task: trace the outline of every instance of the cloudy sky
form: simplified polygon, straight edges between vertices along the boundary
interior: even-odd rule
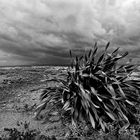
[[[130,52],[129,56],[139,60],[140,48],[140,0],[0,0],[0,65],[11,65],[44,64],[67,64],[69,57],[69,49],[73,50],[74,53],[79,54],[83,51],[91,47],[93,43],[97,41],[101,47],[110,40],[112,48],[120,47],[122,51],[126,50]]]

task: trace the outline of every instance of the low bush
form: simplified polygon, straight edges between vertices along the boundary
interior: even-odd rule
[[[2,136],[1,135],[0,140],[58,140],[54,137],[56,136],[48,137],[50,136],[41,135],[41,132],[39,130],[35,129],[30,129],[29,127],[30,123],[24,122],[25,123],[21,122],[18,122],[17,124],[17,128],[4,128],[4,130]]]
[[[126,64],[118,65],[119,61],[125,57],[128,53],[119,54],[119,47],[110,53],[108,52],[109,42],[106,46],[104,51],[98,59],[97,55],[98,47],[95,43],[94,48],[84,55],[80,57],[76,57],[72,62],[72,64],[69,68],[63,79],[57,78],[50,79],[49,81],[54,81],[62,84],[54,87],[47,87],[44,91],[41,96],[41,104],[37,107],[36,112],[36,116],[38,116],[42,110],[46,109],[47,105],[52,106],[48,113],[53,113],[51,112],[58,108],[58,112],[62,118],[70,120],[75,127],[79,121],[85,121],[91,124],[93,128],[98,130],[101,129],[104,131],[108,130],[108,123],[118,122],[119,126],[121,130],[125,129],[130,125],[139,123],[137,117],[137,106],[140,102],[139,92],[140,94],[140,79],[134,79],[131,74],[135,70],[136,66],[134,65]],[[73,54],[70,52],[71,58]]]

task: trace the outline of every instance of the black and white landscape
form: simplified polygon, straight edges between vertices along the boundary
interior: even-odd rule
[[[139,108],[140,78],[139,74],[140,68],[140,0],[52,0],[0,0],[0,138],[5,135],[4,128],[8,129],[12,134],[11,128],[17,128],[21,122],[28,128],[28,121],[30,129],[39,130],[43,136],[54,136],[60,139],[68,139],[73,136],[80,139],[85,138],[98,139],[105,139],[114,133],[106,128],[110,125],[118,130],[114,137],[121,135],[119,130],[126,136],[124,130],[128,132],[127,135],[140,138],[139,125],[134,127],[132,136],[130,130],[132,124],[129,118],[134,114],[139,120]],[[47,113],[56,99],[56,98],[62,102],[57,112],[53,112],[51,117]],[[71,118],[78,121],[81,116],[80,111],[86,110],[83,114],[84,122],[77,122],[78,128],[73,127],[70,122]],[[59,96],[57,97],[52,95],[52,99],[47,100],[49,91]],[[61,86],[62,96],[52,88],[56,87],[60,90]],[[95,96],[99,102],[89,101]],[[101,90],[106,90],[108,94],[102,95]],[[44,112],[36,115],[39,109]],[[101,107],[105,111],[101,116]],[[60,113],[63,109],[66,111],[63,115]],[[84,96],[84,92],[91,96],[90,97]],[[113,125],[117,122],[119,129]],[[43,103],[50,102],[47,107]],[[68,109],[72,112],[68,115],[67,113]],[[115,106],[121,109],[116,111]],[[126,121],[120,123],[121,119]],[[95,87],[93,85],[97,85],[99,89]],[[95,95],[90,95],[93,91]],[[63,123],[63,118],[67,122]],[[61,79],[59,82],[55,79]],[[44,108],[38,108],[42,105]],[[63,80],[67,80],[66,84]],[[43,94],[43,102],[41,100]],[[39,137],[35,139],[43,139]],[[92,82],[91,78],[95,79]],[[107,105],[109,101],[111,104]],[[48,109],[42,110],[46,107]],[[66,93],[66,99],[64,96]],[[74,103],[74,108],[72,109]],[[106,115],[108,116],[106,120]]]

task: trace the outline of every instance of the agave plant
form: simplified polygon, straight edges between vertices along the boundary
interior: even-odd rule
[[[117,65],[118,61],[125,57],[128,53],[127,52],[123,54],[119,55],[119,47],[112,52],[108,54],[107,50],[109,46],[109,42],[106,46],[104,51],[97,60],[97,53],[98,47],[96,42],[94,46],[88,53],[80,57],[76,57],[72,63],[71,67],[68,69],[67,74],[64,79],[50,79],[63,83],[57,87],[53,88],[49,87],[45,90],[41,96],[42,104],[36,109],[38,110],[37,115],[50,103],[54,106],[59,106],[62,110],[70,115],[72,123],[75,124],[78,120],[83,121],[90,122],[93,128],[102,128],[104,131],[107,127],[107,123],[115,121],[123,121],[128,123],[133,124],[137,122],[136,115],[137,111],[136,106],[140,102],[139,98],[140,88],[140,80],[131,78],[131,74],[136,69],[134,65],[127,64],[121,65]],[[70,55],[72,56],[71,50]]]

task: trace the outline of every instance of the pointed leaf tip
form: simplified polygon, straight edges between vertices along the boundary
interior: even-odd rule
[[[108,42],[105,48],[105,50],[107,50],[110,44],[110,42]]]

